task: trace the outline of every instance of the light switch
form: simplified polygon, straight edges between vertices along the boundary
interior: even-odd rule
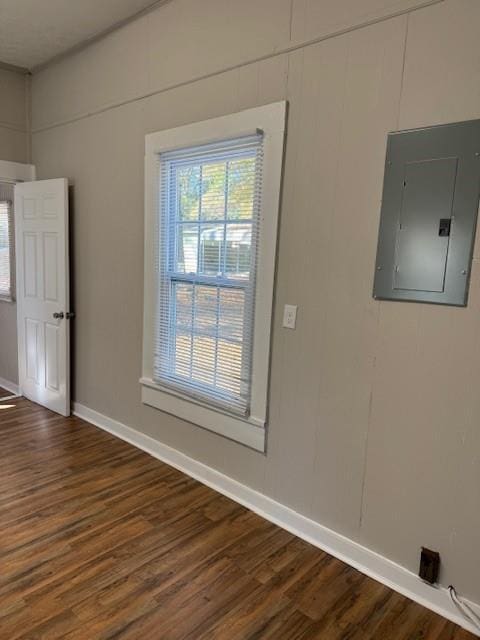
[[[283,327],[290,329],[295,329],[296,325],[297,305],[288,305],[288,304],[284,306],[283,323]]]

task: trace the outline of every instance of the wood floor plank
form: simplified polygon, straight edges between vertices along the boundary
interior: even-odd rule
[[[0,404],[0,454],[0,640],[110,640],[373,640],[473,640],[472,635],[374,581],[214,491],[127,444],[77,418],[63,418],[22,398]]]

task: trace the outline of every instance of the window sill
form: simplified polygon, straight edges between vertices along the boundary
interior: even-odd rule
[[[15,298],[8,296],[4,296],[0,295],[0,302],[11,303],[15,303]]]
[[[204,405],[192,399],[174,392],[159,385],[149,378],[141,378],[140,382],[142,386],[142,403],[161,410],[247,446],[261,452],[265,452],[265,425],[254,418],[241,418]]]

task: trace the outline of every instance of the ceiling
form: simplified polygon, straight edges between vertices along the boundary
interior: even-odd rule
[[[0,0],[0,62],[28,69],[35,68],[88,40],[123,23],[136,14],[157,3],[152,0]]]

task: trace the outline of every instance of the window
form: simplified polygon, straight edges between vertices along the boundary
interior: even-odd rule
[[[159,300],[156,323],[157,333],[154,354],[154,380],[197,398],[241,415],[248,415],[250,403],[252,335],[256,262],[256,240],[258,232],[261,183],[263,138],[262,134],[159,155],[162,200],[160,205]]]
[[[12,207],[13,193],[13,185],[2,183],[0,186],[0,300],[8,301],[12,301],[14,297],[13,277],[14,273],[13,267],[14,263],[13,224],[13,211]]]
[[[285,114],[285,103],[279,103],[148,136],[146,142],[146,263],[143,386],[142,398],[144,402],[254,447],[263,450],[265,435],[272,298]]]

